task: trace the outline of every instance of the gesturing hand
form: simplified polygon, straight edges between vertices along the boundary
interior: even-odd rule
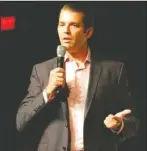
[[[112,114],[110,114],[105,118],[104,123],[107,128],[111,129],[115,129],[119,127],[121,123],[123,118],[127,115],[131,113],[131,110],[127,109],[124,110],[114,115]]]

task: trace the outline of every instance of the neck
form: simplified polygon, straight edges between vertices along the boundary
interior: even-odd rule
[[[69,57],[76,61],[77,62],[84,62],[87,56],[88,51],[88,47],[86,46],[82,48],[80,48],[75,51],[68,52]]]

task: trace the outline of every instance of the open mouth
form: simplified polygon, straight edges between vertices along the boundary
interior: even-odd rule
[[[72,39],[68,37],[64,37],[63,40],[70,40]]]
[[[69,43],[71,40],[71,38],[63,38],[63,40],[65,43]]]

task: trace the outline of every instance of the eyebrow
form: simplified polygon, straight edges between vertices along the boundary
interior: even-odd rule
[[[71,22],[68,24],[75,24],[80,25],[82,23],[76,22]],[[60,21],[57,23],[66,23],[64,21]]]

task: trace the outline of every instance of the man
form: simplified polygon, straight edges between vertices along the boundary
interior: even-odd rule
[[[84,7],[80,7],[77,3],[72,3],[70,4],[64,5],[60,12],[58,25],[57,29],[61,45],[65,47],[66,51],[64,62],[65,68],[61,68],[57,67],[57,57],[34,66],[31,77],[31,81],[28,89],[28,93],[20,105],[17,114],[16,122],[17,130],[29,135],[28,139],[29,147],[31,149],[25,149],[32,151],[116,151],[119,143],[137,134],[138,120],[133,116],[133,112],[131,106],[131,93],[129,92],[125,66],[123,62],[113,61],[101,60],[96,57],[88,44],[88,40],[92,37],[94,30],[93,23],[90,15]],[[57,87],[62,87],[60,92],[57,93]]]

